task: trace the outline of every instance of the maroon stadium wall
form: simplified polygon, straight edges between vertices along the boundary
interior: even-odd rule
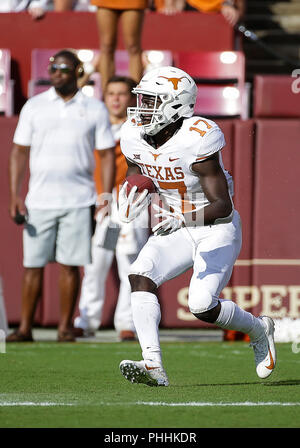
[[[12,60],[12,78],[15,79],[16,114],[26,99],[30,75],[31,50],[35,48],[72,48],[76,49],[85,48],[98,48],[99,44],[95,14],[88,12],[66,12],[60,13],[48,12],[42,20],[33,21],[27,13],[0,13],[0,22],[1,48],[7,48],[11,50]],[[187,12],[171,16],[150,12],[146,12],[142,38],[142,46],[144,50],[148,50],[191,51],[220,51],[234,49],[234,34],[232,29],[220,14],[204,14],[192,12]],[[118,39],[118,49],[124,49],[122,38],[122,31],[120,27]]]

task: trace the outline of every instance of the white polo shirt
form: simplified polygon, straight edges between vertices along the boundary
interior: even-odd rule
[[[111,129],[108,112],[104,104],[97,99],[88,97],[80,91],[69,101],[65,102],[56,92],[52,86],[50,89],[43,93],[30,98],[22,108],[13,141],[17,144],[24,146],[30,146],[30,173],[29,188],[25,203],[28,208],[42,209],[73,208],[85,207],[94,204],[96,200],[96,195],[93,177],[94,169],[94,149],[101,150],[115,146],[115,141]]]

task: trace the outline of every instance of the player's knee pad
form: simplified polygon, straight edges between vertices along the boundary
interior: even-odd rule
[[[204,290],[189,292],[188,304],[189,308],[189,310],[194,314],[199,314],[208,311],[213,308],[218,304],[218,300],[207,290],[203,289]]]

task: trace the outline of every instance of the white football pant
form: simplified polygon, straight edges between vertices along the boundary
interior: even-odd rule
[[[151,236],[141,251],[137,259],[130,268],[130,273],[150,278],[158,287],[166,281],[176,277],[193,266],[193,274],[190,282],[188,303],[190,311],[194,313],[204,312],[216,306],[219,295],[228,282],[232,273],[232,269],[241,249],[242,237],[241,226],[239,214],[235,210],[232,222],[224,224],[193,228],[182,228],[173,233],[163,236]]]

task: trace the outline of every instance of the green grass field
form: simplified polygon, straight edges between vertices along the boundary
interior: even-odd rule
[[[291,344],[277,344],[278,360],[277,368],[268,380],[261,380],[256,376],[252,350],[245,342],[162,342],[164,362],[170,381],[170,387],[151,388],[144,385],[131,384],[123,378],[119,371],[119,362],[124,359],[141,359],[139,343],[93,343],[59,344],[55,342],[37,342],[6,345],[6,353],[0,354],[0,428],[214,428],[300,428],[300,354],[292,353]]]

